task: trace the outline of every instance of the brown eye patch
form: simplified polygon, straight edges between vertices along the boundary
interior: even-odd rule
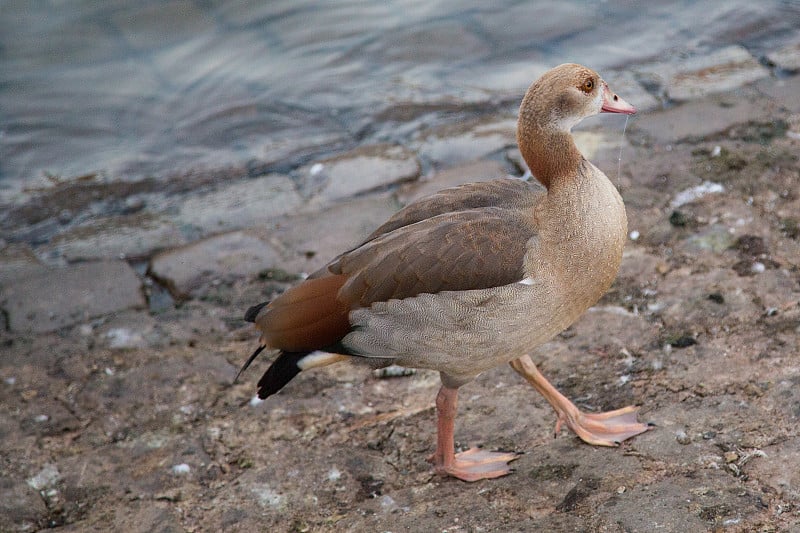
[[[581,90],[586,93],[590,93],[594,88],[595,84],[594,80],[591,78],[587,79],[586,79],[580,87]]]

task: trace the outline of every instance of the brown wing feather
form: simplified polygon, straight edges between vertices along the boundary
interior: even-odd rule
[[[375,302],[412,297],[422,293],[435,293],[447,290],[465,290],[489,288],[519,281],[524,277],[523,262],[528,241],[536,234],[532,225],[519,211],[494,207],[485,207],[440,215],[395,229],[372,240],[339,258],[329,265],[330,272],[349,278],[340,291],[340,298],[354,307],[366,307]]]
[[[290,288],[261,310],[256,320],[256,325],[262,332],[262,342],[268,346],[286,351],[295,351],[314,350],[333,344],[343,337],[351,329],[348,320],[349,307],[336,297],[346,281],[346,276],[327,275],[319,278],[309,279],[297,286]]]
[[[505,179],[466,185],[442,191],[412,204],[400,211],[379,228],[360,246],[343,254],[299,285],[286,291],[257,313],[256,324],[263,333],[262,343],[286,351],[297,351],[321,349],[336,343],[349,332],[348,314],[351,309],[394,298],[400,299],[447,290],[465,290],[487,288],[513,283],[524,277],[523,262],[527,243],[536,234],[532,222],[522,214],[521,208],[531,206],[540,192],[540,188],[524,181]]]
[[[394,230],[438,215],[482,207],[503,207],[519,209],[529,206],[537,200],[539,194],[544,194],[544,188],[539,184],[516,179],[505,178],[482,182],[468,183],[440,191],[410,204],[399,211],[371,234],[367,241]]]

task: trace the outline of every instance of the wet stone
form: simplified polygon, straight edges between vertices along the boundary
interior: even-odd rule
[[[300,170],[304,195],[309,196],[320,196],[327,201],[334,201],[401,182],[415,179],[420,174],[420,166],[413,152],[399,145],[381,144],[362,147],[335,157],[318,161]]]
[[[629,71],[616,72],[612,71],[604,75],[604,79],[612,90],[622,98],[633,105],[639,113],[655,110],[661,108],[661,102],[649,92],[638,82],[633,74]]]
[[[8,283],[14,279],[28,275],[35,271],[43,271],[46,267],[42,264],[28,245],[24,244],[0,244],[0,286]]]
[[[800,33],[798,33],[793,41],[778,49],[767,53],[766,56],[770,62],[782,70],[794,72],[800,70]]]
[[[725,94],[708,96],[706,100],[692,101],[661,111],[643,114],[633,120],[630,130],[644,133],[652,142],[669,143],[690,139],[697,139],[707,136],[722,133],[737,124],[748,122],[753,117],[768,116],[769,101],[752,89],[745,89],[735,95]]]
[[[95,317],[131,308],[144,307],[145,301],[141,288],[141,281],[133,269],[124,261],[101,261],[83,263],[61,268],[48,269],[20,279],[0,289],[0,304],[7,314],[9,328],[16,332],[42,332],[53,331]]]
[[[131,258],[144,257],[157,250],[179,246],[185,244],[186,239],[177,227],[164,217],[148,215],[136,215],[127,217],[98,218],[57,236],[47,245],[40,248],[45,254],[72,262],[112,257]]]
[[[270,220],[296,210],[302,205],[302,199],[296,191],[292,182],[288,177],[280,175],[269,175],[264,177],[236,182],[211,192],[190,197],[182,203],[175,222],[181,225],[185,224],[197,228],[204,234],[215,233],[261,225]]]
[[[272,268],[281,261],[280,253],[265,241],[245,231],[234,231],[199,241],[187,246],[164,252],[151,259],[148,273],[166,285],[174,297],[181,299],[200,296],[207,290],[209,283],[254,275],[268,268]]]
[[[429,159],[442,166],[448,166],[480,158],[514,144],[516,140],[516,118],[504,118],[490,117],[462,123],[437,127],[422,134],[418,142],[417,149],[421,156]]]
[[[667,67],[672,70],[667,74],[666,91],[670,99],[678,101],[690,100],[707,94],[728,91],[769,76],[769,71],[764,67],[744,48],[740,46],[729,46],[707,55],[692,57],[682,62],[676,67]]]
[[[785,108],[794,113],[800,113],[800,98],[796,97],[800,90],[800,76],[793,76],[793,77],[782,79],[765,79],[760,81],[756,85],[760,92],[771,98],[780,106]]]

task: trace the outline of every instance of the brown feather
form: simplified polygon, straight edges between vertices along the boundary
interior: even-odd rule
[[[534,204],[542,192],[539,186],[519,180],[503,179],[451,188],[414,203],[397,213],[358,247],[337,257],[326,268],[316,272],[301,284],[286,291],[258,313],[256,324],[263,333],[262,342],[271,347],[287,351],[297,351],[323,349],[336,343],[350,331],[348,315],[351,310],[391,299],[403,299],[426,293],[489,288],[513,283],[526,277],[523,265],[527,245],[535,233],[535,223],[524,210]]]
[[[516,179],[498,179],[483,182],[469,183],[445,189],[414,202],[399,211],[371,234],[367,241],[394,230],[438,215],[489,206],[521,209],[533,205],[537,197],[544,192],[538,184]]]
[[[490,288],[516,282],[525,277],[523,265],[527,242],[535,235],[533,226],[520,211],[493,207],[486,207],[439,215],[393,230],[340,257],[328,267],[332,273],[346,275],[348,279],[341,290],[340,298],[344,301],[355,302],[361,307],[367,307],[376,302],[412,297],[422,293]]]
[[[349,306],[337,299],[337,294],[346,280],[345,276],[330,275],[307,280],[299,285],[289,289],[262,310],[256,320],[256,324],[263,334],[262,342],[271,347],[287,351],[315,350],[335,343],[349,331],[350,325],[347,318]]]

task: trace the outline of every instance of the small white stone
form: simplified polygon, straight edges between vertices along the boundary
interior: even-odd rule
[[[309,172],[311,176],[315,176],[320,173],[324,170],[324,165],[320,163],[315,163],[317,164],[312,165]]]
[[[60,478],[60,474],[56,466],[47,463],[39,473],[27,480],[27,484],[35,490],[41,490],[56,483]]]
[[[637,241],[640,236],[640,232],[636,230],[634,230],[629,233],[630,240]]]
[[[718,183],[708,181],[704,181],[703,183],[680,192],[676,195],[670,204],[670,208],[674,209],[681,206],[699,199],[709,194],[716,193],[722,193],[726,191],[723,185]]]
[[[263,403],[265,401],[257,396],[257,395],[252,397],[249,403],[250,406],[253,407],[257,406]]]
[[[250,489],[254,496],[256,496],[258,503],[263,507],[279,508],[283,506],[286,498],[273,490],[270,486],[265,483],[255,483]]]
[[[34,417],[34,421],[38,423],[42,423],[47,421],[49,420],[49,416],[45,414],[41,414]]]
[[[178,475],[182,475],[187,474],[190,472],[191,468],[188,464],[184,463],[180,463],[173,466],[171,470],[172,470],[173,474]]]
[[[388,495],[383,495],[380,499],[380,505],[382,509],[387,510],[391,510],[397,507],[396,501]]]
[[[12,376],[5,378],[4,382],[9,386],[12,386],[16,384],[16,377]]]
[[[104,370],[105,374],[109,376],[113,376],[114,374],[115,373],[113,369],[109,367],[106,367]]]
[[[341,477],[341,472],[335,467],[333,467],[328,473],[327,477],[329,481],[334,481],[332,482],[338,481]]]
[[[106,332],[105,336],[108,341],[110,349],[122,349],[133,348],[139,346],[143,343],[143,337],[139,332],[135,332],[127,328],[113,328]]]
[[[716,145],[712,151],[711,153],[711,157],[718,157],[721,153],[721,147],[718,145]]]
[[[766,267],[763,263],[759,262],[754,262],[752,266],[751,267],[751,271],[757,274],[759,274],[765,272],[766,268]]]

